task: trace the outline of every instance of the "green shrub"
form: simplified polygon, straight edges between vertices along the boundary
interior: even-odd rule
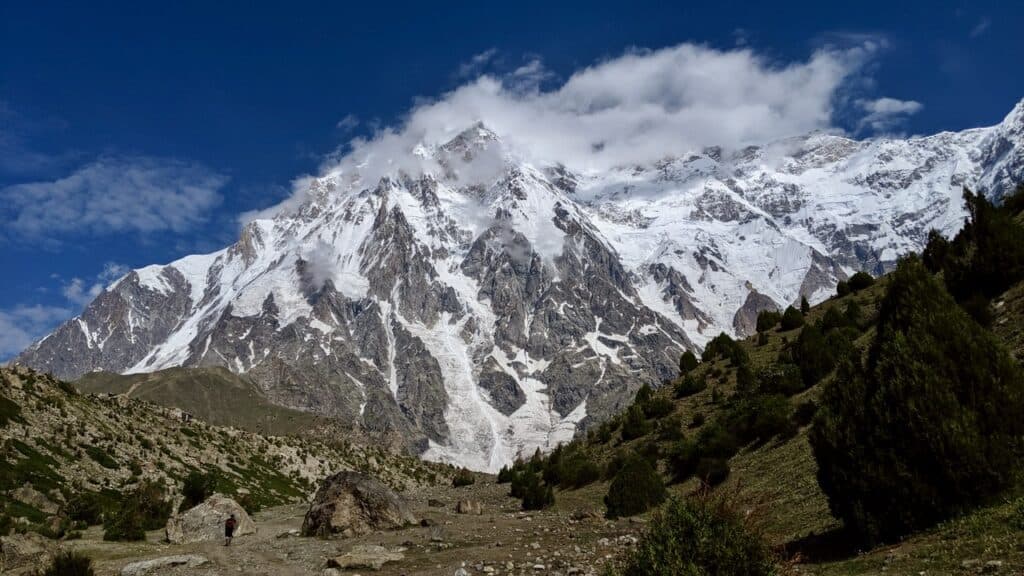
[[[623,440],[631,440],[647,435],[651,430],[651,425],[647,419],[641,407],[633,403],[627,411],[622,426],[622,436]]]
[[[800,309],[801,314],[806,316],[810,311],[810,304],[805,296],[801,296]]]
[[[669,399],[662,396],[655,396],[650,398],[641,405],[641,409],[646,417],[652,419],[660,419],[672,413],[675,407],[674,403]]]
[[[753,391],[757,385],[757,379],[751,367],[745,364],[740,366],[737,370],[736,375],[736,391],[741,394],[745,394]]]
[[[767,442],[776,436],[789,437],[796,433],[792,417],[793,411],[788,398],[779,394],[760,394],[737,401],[725,415],[725,425],[740,445],[753,442],[759,444]]]
[[[854,274],[848,281],[849,288],[853,292],[857,292],[871,286],[875,283],[875,279],[869,274],[860,270]]]
[[[695,474],[697,465],[700,459],[700,451],[695,443],[687,439],[682,439],[672,444],[667,453],[667,467],[673,482],[681,482],[686,480]]]
[[[112,469],[119,469],[120,465],[107,450],[101,447],[91,445],[85,447],[86,454],[92,459],[105,468]]]
[[[702,354],[702,360],[707,361],[719,358],[730,360],[735,367],[749,362],[749,356],[740,344],[723,332],[708,342]]]
[[[833,370],[837,361],[836,351],[827,342],[824,334],[815,326],[806,326],[801,332],[791,351],[792,359],[799,367],[805,387],[809,387],[814,385]]]
[[[611,483],[604,501],[607,509],[606,516],[612,519],[625,516],[631,516],[642,513],[652,507],[659,505],[666,498],[666,491],[663,481],[658,473],[646,459],[635,454],[627,458]]]
[[[837,296],[842,297],[848,295],[851,291],[849,285],[847,281],[839,280],[836,287]]]
[[[682,398],[691,396],[704,390],[707,386],[706,381],[702,378],[699,379],[691,374],[687,374],[676,383],[673,390],[675,397]]]
[[[684,374],[688,373],[695,369],[698,365],[698,360],[695,354],[692,351],[688,350],[681,355],[679,365],[680,372]]]
[[[0,395],[0,428],[4,427],[10,422],[25,423],[21,415],[21,409],[18,404],[2,395]]]
[[[787,331],[795,329],[804,325],[804,318],[800,311],[791,306],[788,306],[782,316],[780,328],[783,331]]]
[[[788,363],[775,363],[760,369],[757,375],[758,391],[764,394],[780,394],[791,396],[803,391],[805,387],[799,366]]]
[[[83,492],[73,496],[68,499],[67,508],[67,513],[69,518],[74,521],[83,523],[88,526],[99,525],[103,520],[105,505],[104,499],[97,494],[92,492]]]
[[[183,498],[178,511],[188,510],[202,503],[214,493],[216,489],[217,479],[214,474],[205,474],[196,470],[192,470],[185,478],[183,482],[182,494]]]
[[[763,310],[757,315],[756,326],[756,332],[763,333],[768,331],[775,327],[782,319],[782,314],[776,310]]]
[[[793,413],[794,422],[800,426],[805,426],[811,423],[817,411],[817,405],[812,399],[799,403]]]
[[[601,476],[601,471],[599,466],[586,454],[581,451],[574,451],[563,458],[560,486],[563,488],[580,488],[599,480]]]
[[[506,465],[501,468],[497,476],[497,483],[502,484],[511,482],[513,474],[513,470]]]
[[[672,441],[680,439],[684,436],[684,424],[681,416],[677,415],[673,415],[659,421],[657,427],[657,439],[664,441]]]
[[[691,421],[689,425],[690,428],[696,428],[701,426],[705,423],[706,419],[705,414],[697,412],[692,415]]]
[[[529,470],[525,470],[516,477],[513,481],[513,490],[522,500],[522,510],[538,510],[546,508],[550,506],[554,503],[554,497],[552,487],[541,482],[541,478],[535,473]]]
[[[629,551],[608,573],[612,576],[774,576],[777,570],[769,548],[759,534],[748,526],[743,516],[734,511],[724,500],[705,497],[686,499],[674,497],[654,517],[636,547]]]
[[[701,458],[698,462],[694,473],[703,485],[710,487],[718,486],[726,480],[730,472],[730,468],[727,460],[722,458]]]
[[[145,531],[158,529],[164,527],[171,512],[171,503],[165,499],[162,487],[152,483],[144,483],[131,493],[127,495],[116,512],[106,515],[104,519],[104,540],[113,541],[135,541],[145,539]]]
[[[1020,497],[1015,502],[1011,514],[1011,518],[1010,525],[1016,529],[1024,531],[1024,497]]]
[[[759,346],[764,346],[768,344],[769,340],[769,336],[767,332],[757,332],[756,344]]]
[[[42,576],[94,576],[95,573],[92,566],[92,560],[88,557],[77,552],[71,551],[64,551],[57,554],[49,566],[41,572]]]
[[[875,337],[864,361],[847,361],[824,393],[810,438],[818,469],[818,480],[829,501],[833,514],[867,543],[894,540],[991,500],[1010,485],[1020,465],[1016,451],[1023,428],[1020,414],[1024,413],[1024,378],[1019,367],[997,339],[974,322],[915,257],[903,260],[891,275],[888,290],[880,306]]]
[[[475,475],[469,470],[465,468],[459,468],[453,476],[452,483],[452,487],[461,487],[471,485],[475,483],[476,479]]]

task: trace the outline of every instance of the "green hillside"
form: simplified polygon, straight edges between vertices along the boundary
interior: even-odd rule
[[[200,420],[218,426],[229,426],[267,435],[294,435],[341,425],[337,421],[300,411],[286,408],[273,404],[253,382],[222,367],[205,368],[173,368],[150,373],[123,375],[104,372],[88,373],[73,383],[83,393],[122,395],[184,410]]]

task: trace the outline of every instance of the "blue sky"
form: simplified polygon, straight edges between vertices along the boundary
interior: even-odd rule
[[[757,139],[808,126],[841,130],[861,138],[886,133],[921,134],[997,123],[1024,94],[1024,76],[1016,71],[1024,54],[1019,32],[1024,16],[1023,2],[888,2],[831,3],[646,2],[382,3],[293,2],[265,10],[246,3],[98,3],[2,2],[0,9],[0,357],[5,358],[78,311],[102,285],[128,269],[222,247],[235,239],[240,213],[269,208],[290,196],[293,181],[347,150],[352,138],[373,139],[380,129],[437,117],[448,108],[478,101],[481,74],[498,80],[498,108],[512,101],[520,114],[536,113],[591,97],[587,87],[598,81],[651,82],[681,61],[697,75],[736,67],[754,81],[779,85],[757,96],[772,100],[808,97],[812,115],[795,114],[781,125],[753,134],[742,124],[722,139]],[[566,80],[597,64],[584,88],[568,89]],[[804,85],[779,72],[785,70],[813,78]],[[716,134],[700,134],[692,143],[711,143]],[[631,80],[630,73],[646,66],[649,74]]]

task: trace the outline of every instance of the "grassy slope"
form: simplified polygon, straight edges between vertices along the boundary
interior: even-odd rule
[[[305,500],[323,477],[340,469],[366,469],[393,486],[400,487],[445,477],[441,468],[407,456],[396,455],[375,447],[364,447],[345,442],[327,443],[305,438],[260,435],[242,430],[212,426],[197,420],[184,424],[171,410],[148,402],[123,397],[107,398],[77,393],[70,385],[21,367],[0,370],[0,396],[6,417],[0,423],[0,510],[0,515],[31,518],[38,515],[21,504],[12,507],[14,490],[28,483],[57,503],[67,502],[81,492],[101,492],[115,499],[143,480],[165,482],[174,492],[181,487],[181,481],[190,471],[215,472],[222,478],[217,489],[230,493],[245,488],[253,505],[262,506]]]
[[[801,557],[800,573],[836,575],[897,574],[968,574],[975,569],[963,569],[962,562],[978,560],[977,569],[990,559],[1004,562],[1001,573],[1024,574],[1024,534],[1010,521],[1024,512],[1016,493],[1000,502],[911,537],[899,544],[861,553],[849,549],[838,530],[840,523],[830,514],[827,500],[816,482],[816,467],[807,438],[807,427],[785,441],[775,440],[758,447],[747,447],[730,460],[731,474],[726,482],[715,490],[727,492],[736,504],[752,514],[772,544],[786,549],[786,555]],[[735,388],[735,369],[727,360],[719,359],[699,365],[695,374],[708,380],[708,389],[685,399],[675,399],[675,412],[686,424],[699,412],[711,423],[724,409],[724,403],[714,404],[712,394],[717,387],[727,398]],[[1022,350],[1024,318],[1024,283],[1013,288],[1001,299],[1007,302],[997,313],[995,332],[1020,354]],[[842,298],[834,298],[813,308],[807,318],[808,324],[817,321],[832,306],[844,307],[851,298],[861,305],[865,319],[874,316],[885,286],[884,278],[868,289]],[[750,355],[754,371],[775,361],[785,341],[794,342],[801,329],[785,332],[771,331],[767,344],[758,347],[753,337],[741,343]],[[611,442],[605,445],[590,439],[587,448],[605,464],[617,450],[637,449],[656,434],[622,443],[617,430]],[[824,382],[792,398],[794,405],[806,399],[816,399]],[[696,479],[673,486],[671,490],[686,494],[698,489]],[[870,329],[856,341],[864,349],[873,335]],[[608,484],[603,482],[597,490],[588,489],[586,494],[603,496]],[[687,428],[686,437],[695,437],[701,428]],[[671,398],[671,389],[667,386],[656,393]],[[559,492],[559,500],[572,492]]]
[[[196,418],[217,426],[230,426],[262,434],[277,435],[293,435],[312,431],[335,423],[319,416],[278,406],[269,401],[254,383],[223,368],[173,368],[152,373],[125,375],[102,372],[96,372],[85,375],[74,383],[77,388],[86,393],[126,394],[130,397],[169,407],[177,407],[190,413]]]

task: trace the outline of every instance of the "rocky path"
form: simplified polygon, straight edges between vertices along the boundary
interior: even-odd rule
[[[121,575],[123,567],[134,562],[180,555],[198,555],[208,560],[200,566],[161,567],[148,573],[173,576],[207,576],[236,574],[276,576],[331,576],[339,574],[421,575],[530,574],[570,575],[599,574],[607,561],[634,542],[643,525],[627,521],[610,522],[601,518],[600,498],[606,487],[599,484],[579,491],[559,493],[556,505],[548,511],[525,513],[518,510],[519,501],[506,497],[508,486],[487,481],[463,488],[434,487],[406,495],[422,525],[346,539],[305,538],[297,536],[306,508],[302,505],[278,507],[253,515],[258,527],[257,534],[236,539],[230,548],[216,543],[173,545],[162,543],[163,533],[153,531],[145,543],[103,543],[101,529],[92,527],[81,540],[66,543],[94,558],[99,576]],[[402,559],[386,563],[378,571],[366,568],[328,569],[328,560],[349,553],[373,556],[375,552],[401,552]],[[454,511],[459,500],[479,501],[483,514],[459,514]]]

